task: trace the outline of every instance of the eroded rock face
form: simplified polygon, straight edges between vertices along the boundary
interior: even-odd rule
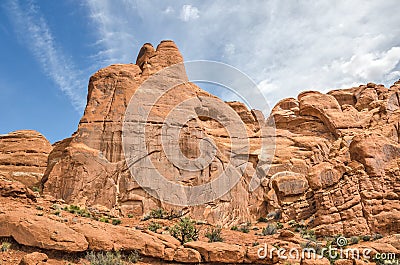
[[[278,103],[270,115],[276,119],[277,133],[275,159],[268,178],[271,182],[267,198],[270,208],[281,209],[284,220],[308,220],[310,225],[318,234],[329,235],[337,234],[354,235],[379,233],[393,233],[399,231],[398,217],[400,204],[398,183],[399,177],[399,123],[400,116],[399,81],[389,89],[372,83],[353,88],[332,91],[327,94],[311,91],[301,93],[297,99],[285,99]],[[280,180],[282,174],[290,176],[298,176],[296,181],[300,183],[305,175],[309,188],[294,196],[304,185],[290,185],[290,180],[280,189],[279,182],[285,183],[285,179]]]
[[[153,106],[148,117],[141,117],[140,112],[133,118],[146,126],[146,134],[135,133],[130,139],[134,142],[144,139],[152,165],[168,179],[186,186],[196,186],[213,181],[226,166],[232,153],[229,147],[232,142],[225,127],[205,115],[216,110],[215,106],[226,106],[235,112],[244,125],[250,149],[240,150],[239,155],[249,155],[239,168],[242,176],[236,186],[222,197],[212,202],[184,209],[192,218],[216,224],[229,225],[255,220],[259,217],[279,212],[284,220],[306,220],[310,228],[323,235],[356,235],[400,231],[400,226],[397,222],[400,211],[398,179],[400,175],[399,163],[400,149],[400,106],[399,81],[389,89],[371,83],[354,88],[332,91],[326,94],[314,91],[303,92],[296,98],[284,99],[276,105],[267,121],[275,120],[276,129],[276,150],[270,166],[258,166],[261,135],[260,130],[264,118],[255,111],[249,111],[243,104],[236,102],[225,103],[191,83],[185,82],[165,93]],[[135,181],[126,164],[122,144],[122,129],[125,113],[131,98],[142,84],[158,71],[183,60],[175,44],[170,41],[164,41],[155,49],[149,44],[145,44],[140,52],[135,65],[112,65],[99,71],[90,78],[87,106],[76,133],[71,137],[57,144],[49,157],[49,164],[43,179],[44,191],[72,203],[82,205],[102,205],[116,210],[123,215],[132,214],[139,217],[158,207],[178,211],[184,208],[170,205],[153,198]],[[212,139],[219,151],[208,167],[196,171],[182,170],[173,165],[164,152],[161,136],[172,137],[169,133],[176,124],[166,124],[165,120],[176,105],[194,98],[199,105],[191,104],[180,106],[182,113],[197,113],[183,125],[178,143],[170,142],[165,146],[179,156],[179,148],[185,157],[195,160],[201,153],[200,139],[207,137]],[[141,158],[132,162],[138,167],[138,175],[152,177],[150,169]],[[141,94],[138,103],[147,102],[151,93],[159,93],[159,83],[145,94]],[[257,173],[260,187],[253,191],[248,187],[253,173]],[[197,253],[179,252],[179,259],[196,259]],[[213,105],[207,105],[201,98],[209,98],[218,102]],[[186,76],[183,71],[178,76],[186,81]],[[169,75],[164,81],[176,78],[176,75]],[[163,125],[168,128],[167,133],[162,131]],[[133,145],[132,150],[136,150],[139,145]]]
[[[7,179],[20,181],[30,187],[32,187],[38,184],[43,176],[47,166],[47,162],[48,154],[52,151],[52,146],[46,138],[38,132],[30,130],[24,130],[22,131],[17,131],[4,135],[0,135],[0,176]]]
[[[138,185],[127,168],[123,151],[122,136],[122,129],[125,113],[132,96],[137,90],[151,75],[164,68],[184,61],[173,41],[162,41],[155,50],[150,44],[145,44],[141,50],[137,59],[137,64],[123,65],[112,65],[97,72],[90,78],[87,105],[77,131],[72,137],[57,144],[49,157],[49,164],[43,182],[45,191],[68,202],[83,205],[101,205],[119,210],[122,215],[132,214],[139,217],[159,207],[169,210],[180,211],[183,207],[176,207],[156,200]],[[148,117],[138,116],[133,118],[140,123],[146,124],[146,136],[138,133],[132,137],[132,142],[144,137],[148,148],[148,156],[158,171],[167,179],[186,186],[195,186],[209,182],[222,173],[228,164],[231,153],[229,134],[219,122],[209,117],[211,112],[218,112],[220,106],[230,109],[242,124],[246,136],[244,140],[251,139],[250,148],[245,155],[250,153],[251,159],[243,161],[237,169],[244,176],[232,190],[219,199],[208,204],[191,207],[190,214],[193,218],[219,224],[230,224],[250,221],[258,218],[265,210],[263,206],[263,188],[250,193],[248,185],[258,158],[256,153],[259,145],[260,115],[250,111],[241,103],[236,102],[226,103],[188,82],[184,69],[177,76],[171,75],[166,78],[178,78],[184,82],[165,93],[153,106]],[[169,124],[165,121],[172,110],[182,102],[190,102],[186,105],[179,107],[181,113],[193,113],[193,118],[184,123],[179,137],[179,146],[185,158],[196,159],[201,153],[200,139],[210,137],[220,151],[207,167],[193,171],[180,169],[172,164],[167,157],[164,149],[174,152],[180,149],[172,142],[163,145],[161,137],[163,126],[173,129],[175,124]],[[151,178],[152,174],[140,160],[135,162],[139,174]],[[140,96],[139,102],[147,102],[150,96],[146,93]],[[213,99],[214,105],[207,102],[204,98]],[[152,93],[157,93],[159,88],[154,85]],[[171,135],[163,133],[167,138]]]

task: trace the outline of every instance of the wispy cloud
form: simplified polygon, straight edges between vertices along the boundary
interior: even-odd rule
[[[207,59],[220,61],[233,65],[246,73],[258,83],[269,101],[273,104],[285,97],[293,97],[303,90],[325,90],[345,87],[367,82],[383,83],[388,86],[400,78],[400,55],[399,50],[400,16],[396,15],[400,10],[397,0],[373,0],[366,2],[362,0],[346,1],[339,0],[333,4],[329,1],[312,2],[271,0],[251,4],[247,1],[197,1],[187,0],[184,5],[178,1],[174,2],[158,0],[148,1],[143,0],[123,1],[105,0],[101,1],[87,0],[90,13],[102,44],[101,50],[115,63],[133,61],[141,45],[147,41],[156,44],[163,39],[174,39],[186,60]]]
[[[191,5],[183,5],[181,10],[180,17],[181,20],[186,22],[191,20],[195,20],[199,18],[199,12],[198,8]]]
[[[82,73],[77,69],[71,61],[62,51],[57,45],[50,29],[45,19],[41,14],[38,6],[33,1],[29,1],[22,6],[18,0],[8,0],[6,7],[10,18],[15,26],[15,30],[19,38],[32,53],[42,68],[43,72],[68,96],[73,106],[77,111],[82,112],[85,104],[86,84],[86,80],[82,77]]]

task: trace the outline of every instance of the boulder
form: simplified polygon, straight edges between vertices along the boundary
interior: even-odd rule
[[[10,180],[17,180],[31,188],[35,186],[37,187],[42,178],[47,166],[47,158],[52,149],[52,147],[48,140],[41,134],[32,130],[22,130],[9,133],[4,135],[0,135],[0,176]]]

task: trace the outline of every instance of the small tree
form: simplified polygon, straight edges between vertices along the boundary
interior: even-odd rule
[[[193,241],[197,241],[199,233],[195,226],[195,222],[190,219],[191,218],[185,217],[181,218],[180,222],[172,227],[170,230],[171,235],[176,238],[183,244],[187,242]]]

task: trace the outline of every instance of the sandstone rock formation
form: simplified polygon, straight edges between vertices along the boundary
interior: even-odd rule
[[[21,131],[17,131],[4,135],[0,135],[0,177],[4,177],[8,179],[20,181],[30,187],[38,184],[43,176],[47,166],[47,158],[52,149],[51,145],[45,137],[36,131],[28,130]]]
[[[277,130],[277,147],[274,162],[268,177],[272,180],[268,194],[268,199],[271,206],[282,210],[284,220],[308,220],[317,233],[328,235],[337,234],[354,235],[378,233],[392,233],[400,231],[398,222],[400,215],[399,187],[398,183],[399,177],[400,149],[398,133],[400,114],[398,95],[400,87],[400,81],[388,89],[381,85],[369,84],[349,89],[335,90],[325,94],[311,91],[301,93],[297,99],[285,99],[278,103],[273,110],[271,116],[275,118]],[[298,177],[279,177],[284,170],[284,175]]]
[[[255,220],[260,217],[279,213],[283,221],[304,220],[321,235],[343,234],[348,235],[382,233],[400,231],[398,222],[400,211],[398,182],[399,174],[400,110],[399,81],[389,89],[372,83],[352,88],[332,91],[327,94],[311,91],[300,93],[297,99],[291,98],[280,101],[273,109],[268,121],[274,120],[276,127],[276,146],[275,155],[269,168],[261,166],[259,154],[262,120],[256,111],[249,111],[242,103],[234,102],[225,103],[186,80],[186,76],[183,69],[178,75],[171,75],[164,79],[166,85],[169,79],[180,78],[186,82],[163,94],[151,110],[147,118],[137,115],[133,118],[146,126],[146,135],[136,134],[130,140],[145,139],[152,165],[168,179],[186,186],[194,186],[209,182],[225,169],[231,155],[229,133],[220,123],[206,116],[215,107],[198,99],[203,97],[216,100],[218,106],[228,106],[236,112],[245,126],[246,136],[250,143],[240,171],[243,175],[237,185],[224,196],[210,203],[187,208],[191,217],[214,224],[231,225]],[[131,98],[142,84],[158,71],[184,60],[173,41],[164,41],[155,49],[148,43],[142,47],[135,65],[113,65],[99,71],[90,78],[87,106],[76,133],[72,137],[57,143],[49,157],[49,164],[43,179],[44,191],[68,202],[83,205],[102,205],[115,210],[124,216],[131,214],[140,217],[156,208],[179,211],[183,209],[162,202],[149,195],[132,177],[125,161],[122,140],[124,116]],[[200,155],[199,140],[205,137],[211,138],[219,152],[205,170],[191,171],[182,170],[173,165],[164,152],[161,138],[163,125],[173,129],[166,121],[170,112],[180,103],[195,98],[200,107],[191,104],[180,107],[181,113],[194,113],[196,117],[183,124],[178,143],[170,142],[167,148],[179,150],[177,144],[186,158],[195,159]],[[134,162],[139,169],[136,174],[152,179],[148,166],[140,159]],[[251,177],[255,172],[262,185],[253,192],[249,187]],[[155,83],[149,93],[159,93],[159,86]],[[142,94],[138,102],[149,100],[148,94]]]
[[[142,216],[158,207],[178,211],[183,209],[168,205],[155,199],[148,194],[135,182],[126,165],[122,142],[122,128],[126,109],[132,96],[149,76],[166,67],[184,61],[173,41],[162,41],[155,51],[150,44],[145,44],[139,54],[136,65],[113,65],[99,71],[90,78],[87,106],[76,133],[70,138],[56,144],[49,158],[49,164],[43,181],[44,191],[69,202],[81,205],[101,205],[119,210],[123,215],[131,214]],[[134,141],[145,136],[149,150],[149,156],[155,166],[167,179],[189,186],[198,185],[209,182],[224,170],[229,161],[230,151],[230,140],[226,130],[212,118],[207,117],[207,113],[220,106],[233,110],[226,104],[188,81],[183,69],[178,77],[168,77],[178,79],[184,82],[165,93],[153,107],[149,117],[136,117],[146,124],[146,136],[138,134],[134,135]],[[263,207],[263,189],[250,193],[248,187],[251,176],[249,171],[234,189],[221,198],[206,205],[192,207],[190,213],[193,218],[210,222],[224,224],[244,222],[256,219],[265,211]],[[195,171],[181,170],[168,161],[163,149],[178,150],[172,142],[166,146],[162,146],[161,132],[163,125],[170,126],[164,121],[171,110],[179,104],[188,100],[193,100],[197,102],[180,107],[180,111],[194,113],[196,117],[184,124],[179,142],[183,155],[192,160],[200,155],[199,142],[204,137],[210,137],[218,148],[218,154],[207,168]],[[245,140],[254,137],[254,148],[246,153],[256,151],[259,126],[256,116],[240,103],[229,103],[238,114],[233,111],[237,117],[241,117],[244,123]],[[146,166],[139,166],[140,175],[147,176],[149,172]],[[216,104],[211,104],[201,101],[201,97],[213,99]],[[149,94],[143,94],[138,102],[147,102]],[[252,168],[251,163],[246,160],[241,164]],[[159,88],[154,85],[152,94]],[[240,168],[241,172],[246,170]]]

